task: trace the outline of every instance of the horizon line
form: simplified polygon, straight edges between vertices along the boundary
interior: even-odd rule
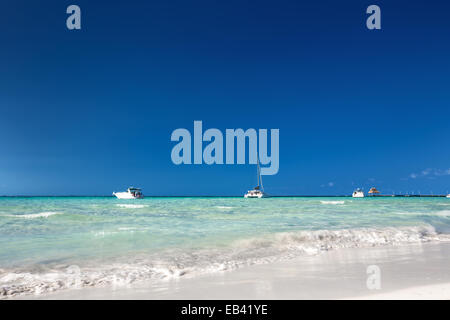
[[[113,195],[0,195],[0,198],[21,198],[44,197],[95,197],[112,198],[116,197]],[[241,195],[150,195],[143,198],[184,198],[189,197],[194,198],[209,198],[240,197],[244,197]],[[446,197],[446,194],[427,195],[415,194],[388,194],[384,195],[369,195],[365,198],[390,197]],[[346,195],[270,195],[271,198],[282,197],[352,197],[352,195]]]

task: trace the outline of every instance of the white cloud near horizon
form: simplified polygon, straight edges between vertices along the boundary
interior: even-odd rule
[[[450,168],[448,169],[440,169],[432,168],[428,168],[423,170],[419,173],[411,173],[409,176],[409,178],[414,179],[424,177],[432,178],[442,176],[446,176],[450,175]]]
[[[326,184],[322,184],[321,187],[333,187],[335,183],[333,182],[329,182]]]

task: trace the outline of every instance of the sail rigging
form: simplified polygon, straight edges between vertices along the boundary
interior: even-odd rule
[[[257,155],[257,188],[262,190],[263,192],[264,190],[264,189],[262,181],[260,165],[259,161],[259,157]]]

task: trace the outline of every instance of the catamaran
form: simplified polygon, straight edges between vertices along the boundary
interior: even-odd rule
[[[119,199],[140,199],[144,198],[141,189],[132,187],[129,187],[126,192],[113,192],[113,195],[117,197]]]
[[[244,196],[244,198],[266,198],[270,196],[264,192],[264,188],[263,186],[259,161],[259,158],[257,161],[257,186],[252,190],[247,191],[247,192]]]
[[[363,191],[359,188],[355,190],[352,195],[353,198],[363,198],[365,196]]]

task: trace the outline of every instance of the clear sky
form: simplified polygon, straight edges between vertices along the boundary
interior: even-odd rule
[[[178,128],[193,130],[193,120],[202,120],[204,128],[257,128],[280,128],[280,169],[277,175],[264,177],[266,192],[278,195],[350,194],[354,188],[375,186],[385,193],[399,192],[444,193],[450,190],[450,21],[450,3],[446,1],[363,1],[359,0],[325,1],[162,0],[128,1],[45,0],[41,1],[2,0],[0,6],[0,195],[104,195],[133,185],[143,187],[145,195],[241,195],[255,184],[255,167],[250,165],[174,165],[170,159],[172,131]],[[66,7],[71,4],[80,5],[82,12],[82,30],[70,31],[66,28]],[[382,30],[369,31],[366,27],[366,9],[371,3],[381,6]]]

